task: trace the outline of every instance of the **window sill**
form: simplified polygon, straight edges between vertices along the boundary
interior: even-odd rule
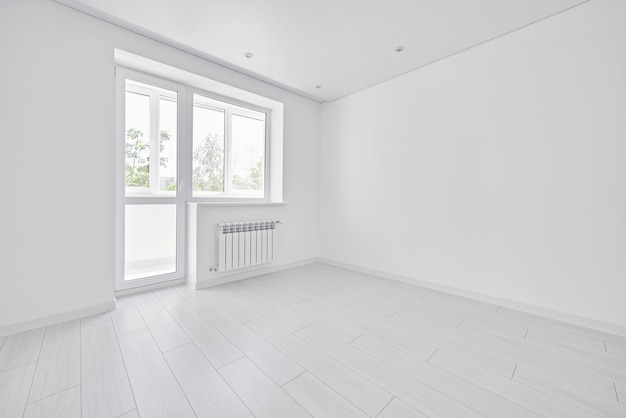
[[[230,206],[285,206],[288,204],[285,202],[238,202],[234,201],[222,202],[207,202],[193,201],[191,202],[187,202],[188,205],[205,206],[223,207]]]

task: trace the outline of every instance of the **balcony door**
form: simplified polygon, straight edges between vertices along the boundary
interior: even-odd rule
[[[180,107],[184,100],[184,88],[174,83],[119,68],[117,72],[117,137],[116,158],[117,162],[116,261],[116,291],[184,278],[184,238],[185,212],[181,156],[182,136],[180,119]]]

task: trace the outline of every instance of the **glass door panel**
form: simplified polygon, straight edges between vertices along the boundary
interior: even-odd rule
[[[176,272],[176,257],[177,213],[175,204],[139,204],[135,205],[127,204],[125,208],[125,269],[124,276],[125,280],[133,280]]]

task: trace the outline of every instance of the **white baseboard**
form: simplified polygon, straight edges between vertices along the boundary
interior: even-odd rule
[[[76,310],[64,312],[59,314],[48,316],[33,320],[0,327],[0,337],[26,331],[67,321],[114,310],[116,306],[116,301],[113,297],[111,301]]]
[[[617,335],[622,337],[626,337],[626,327],[621,325],[611,323],[581,316],[544,307],[508,299],[480,293],[419,279],[386,272],[363,267],[326,258],[320,258],[319,262],[346,269],[402,282],[434,290],[481,301],[531,314],[537,315],[558,321],[564,322],[568,324]]]
[[[252,270],[225,275],[221,274],[220,277],[199,281],[195,283],[188,283],[192,289],[198,290],[249,278],[266,274],[276,272],[293,268],[313,263],[318,262],[319,258],[311,258],[295,262],[258,268]]]
[[[182,278],[183,279],[178,279],[142,286],[127,289],[115,291],[115,298],[149,291],[184,284],[186,284],[186,279]]]

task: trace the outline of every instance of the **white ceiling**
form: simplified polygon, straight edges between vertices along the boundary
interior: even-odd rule
[[[590,0],[263,0],[54,0],[117,24],[321,102],[337,99],[446,57]],[[404,52],[396,52],[397,46],[405,46]],[[253,58],[245,58],[245,52],[253,53]]]

